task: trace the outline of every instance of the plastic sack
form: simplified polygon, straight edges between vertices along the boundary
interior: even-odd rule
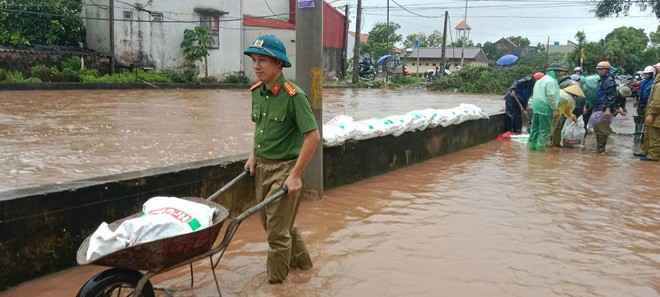
[[[143,206],[143,216],[123,221],[114,231],[110,229],[108,224],[103,222],[95,232],[90,236],[89,247],[86,253],[87,260],[92,261],[100,257],[121,249],[138,244],[188,233],[211,226],[216,209],[203,204],[173,197],[152,197]]]
[[[353,138],[357,140],[362,140],[389,135],[396,129],[393,122],[383,118],[371,118],[371,119],[356,122],[357,135]]]
[[[584,138],[586,131],[584,127],[584,123],[582,117],[578,118],[576,123],[574,123],[570,120],[566,120],[563,128],[561,134],[561,140],[560,145],[564,147],[583,147]]]
[[[352,118],[348,116],[343,115],[339,115],[330,120],[327,124],[323,125],[323,144],[328,147],[333,146],[341,145],[347,140],[354,138],[357,133],[356,125]]]
[[[400,136],[401,135],[407,131],[413,124],[414,119],[415,118],[410,115],[397,115],[393,116],[389,116],[384,119],[388,120],[393,123],[394,128],[391,134],[392,135],[396,137]]]
[[[412,116],[413,120],[411,127],[409,127],[407,131],[411,132],[417,130],[421,131],[425,130],[428,125],[430,121],[430,118],[423,114],[418,111],[412,111],[405,114]]]
[[[593,129],[597,125],[602,122],[607,122],[612,123],[614,117],[613,115],[614,114],[610,115],[609,119],[605,119],[605,116],[603,111],[597,111],[593,112],[589,120],[588,124],[589,128]]]
[[[454,109],[443,109],[438,111],[437,113],[439,125],[443,127],[447,127],[454,124],[460,117],[460,113],[459,115]]]

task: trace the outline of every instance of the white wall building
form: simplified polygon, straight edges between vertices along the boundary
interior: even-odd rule
[[[87,47],[98,52],[114,57],[116,65],[127,67],[134,65],[159,69],[181,69],[184,65],[183,49],[180,47],[185,29],[191,29],[203,23],[208,24],[216,42],[209,48],[208,65],[208,75],[221,76],[241,69],[242,43],[237,41],[242,40],[241,25],[241,1],[190,0],[184,1],[162,1],[140,0],[121,1],[113,0],[84,0],[84,8],[83,15],[87,29]],[[198,61],[197,65],[199,73],[204,73],[204,64]],[[114,15],[110,21],[111,7]],[[110,32],[112,27],[114,34]]]

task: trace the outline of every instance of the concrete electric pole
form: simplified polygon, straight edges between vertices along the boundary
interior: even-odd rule
[[[359,58],[360,54],[359,50],[361,31],[360,26],[361,28],[361,20],[362,0],[358,0],[357,3],[356,24],[354,48],[353,65],[353,72],[352,83],[354,84],[358,82],[360,68],[359,70]]]
[[[312,109],[319,127],[319,131],[323,136],[322,125],[323,51],[323,0],[296,0],[296,82],[305,92],[309,98]],[[323,195],[323,146],[321,141],[305,171],[305,179],[306,181],[304,197],[321,199]]]

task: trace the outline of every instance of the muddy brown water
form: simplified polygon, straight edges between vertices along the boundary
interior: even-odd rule
[[[269,285],[265,275],[266,237],[256,217],[249,218],[242,225],[217,269],[223,296],[654,296],[660,295],[660,199],[658,183],[660,168],[658,163],[642,162],[632,157],[634,142],[630,117],[616,117],[607,155],[592,155],[588,151],[594,144],[593,136],[588,136],[587,149],[552,149],[545,153],[528,151],[522,144],[511,141],[494,141],[366,180],[326,191],[323,200],[303,202],[297,221],[306,239],[315,267],[307,271],[293,270],[284,285]],[[77,267],[28,282],[0,293],[0,297],[17,296],[73,296],[88,279],[105,268],[95,267]],[[153,279],[156,285],[175,289],[175,296],[217,296],[208,264],[203,260],[195,265],[195,288],[188,288],[189,276],[187,268],[173,271]]]
[[[105,90],[99,91],[78,90],[74,91],[38,91],[0,92],[0,191],[19,188],[75,180],[239,154],[249,151],[253,126],[250,120],[250,94],[244,90]],[[416,109],[456,107],[461,103],[473,103],[489,112],[497,112],[504,104],[497,96],[487,96],[431,93],[419,90],[324,89],[324,124],[337,115],[345,114],[359,120],[377,116],[399,115]]]

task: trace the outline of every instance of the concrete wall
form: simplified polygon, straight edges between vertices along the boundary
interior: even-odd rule
[[[96,229],[101,221],[110,222],[139,211],[141,204],[149,198],[158,195],[207,197],[241,172],[247,155],[203,161],[66,183],[10,191],[0,192],[0,267],[5,267],[0,272],[0,290],[30,279],[76,265],[75,256],[81,242]],[[432,158],[490,141],[504,130],[504,114],[491,115],[491,120],[468,121],[460,125],[406,133],[398,137],[391,136],[360,141],[350,141],[344,145],[324,149],[324,182],[326,188],[332,188],[371,177]],[[233,217],[255,203],[253,180],[247,179],[228,191],[217,202],[228,208]]]
[[[131,6],[116,1],[114,12],[114,38],[115,50],[114,57],[118,65],[129,66],[133,64],[137,64],[158,69],[176,69],[184,67],[184,56],[180,44],[183,40],[183,32],[187,29],[192,29],[200,24],[200,14],[195,12],[195,8],[211,8],[224,11],[229,13],[220,17],[219,40],[219,49],[209,49],[208,63],[209,75],[221,76],[240,70],[240,57],[242,50],[240,42],[242,33],[240,21],[226,21],[238,19],[242,16],[240,2],[230,1],[197,0],[179,1],[160,1],[136,0],[131,2]],[[108,20],[109,16],[109,9],[104,6],[108,1],[101,1],[98,6],[87,0],[84,13],[88,18],[85,22],[87,29],[87,46],[91,49],[105,54],[110,55],[110,37]],[[162,13],[163,22],[154,21],[149,12]],[[196,62],[199,73],[204,73],[204,62]],[[136,9],[141,5],[145,10]]]

